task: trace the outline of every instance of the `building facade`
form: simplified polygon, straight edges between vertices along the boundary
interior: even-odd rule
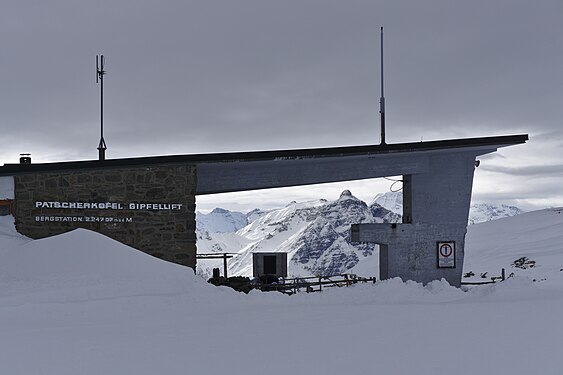
[[[0,166],[0,192],[7,191],[0,198],[0,206],[6,207],[14,215],[17,231],[34,239],[60,234],[78,228],[93,230],[159,258],[195,268],[197,255],[195,212],[197,195],[292,186],[403,175],[403,224],[362,224],[350,223],[352,240],[380,244],[380,278],[399,277],[424,283],[442,278],[459,287],[461,281],[466,233],[473,179],[477,156],[493,152],[502,147],[525,143],[528,135],[510,136],[368,146],[196,155],[186,155],[41,164],[25,163]]]

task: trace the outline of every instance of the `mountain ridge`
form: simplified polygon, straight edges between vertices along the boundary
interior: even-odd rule
[[[376,195],[369,205],[356,197],[348,190],[344,190],[337,200],[331,201],[321,199],[303,202],[291,202],[283,208],[266,211],[255,209],[246,214],[220,209],[213,210],[210,214],[199,214],[197,218],[204,218],[197,226],[198,252],[226,252],[238,254],[229,261],[229,275],[252,275],[252,252],[286,252],[288,256],[288,272],[292,276],[330,275],[359,272],[378,274],[378,246],[374,244],[351,244],[349,230],[351,224],[366,223],[401,222],[402,202],[402,193],[390,192]],[[470,223],[481,222],[521,213],[521,209],[507,209],[499,205],[479,205],[475,218],[470,218]],[[218,263],[207,262],[198,262],[198,273],[208,276]],[[219,223],[223,217],[226,223]]]

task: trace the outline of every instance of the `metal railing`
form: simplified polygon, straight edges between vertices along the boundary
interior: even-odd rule
[[[303,290],[308,293],[317,292],[321,292],[323,288],[338,287],[345,287],[360,283],[376,283],[376,277],[359,277],[354,274],[340,274],[342,275],[305,277],[289,278],[281,278],[279,283],[267,283],[269,284],[260,283],[256,284],[255,288],[264,291],[277,291],[288,294],[294,294]]]
[[[503,267],[501,270],[501,274],[500,276],[496,276],[490,277],[490,281],[465,281],[467,282],[462,281],[460,285],[478,285],[493,284],[501,281],[505,281],[507,277],[506,276],[505,270]],[[483,276],[484,275],[480,276],[483,277]]]

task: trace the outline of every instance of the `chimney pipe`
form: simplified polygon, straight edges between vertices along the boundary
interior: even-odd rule
[[[29,153],[21,153],[20,156],[20,164],[31,164],[31,154]]]

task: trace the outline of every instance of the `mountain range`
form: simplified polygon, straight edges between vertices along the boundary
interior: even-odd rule
[[[257,209],[244,213],[217,208],[207,214],[196,212],[198,253],[232,253],[237,254],[229,261],[228,270],[229,276],[252,276],[252,252],[286,252],[288,256],[288,272],[290,277],[320,275],[327,276],[345,273],[354,273],[364,276],[378,275],[378,246],[374,244],[351,244],[349,235],[350,225],[357,223],[368,223],[401,222],[402,200],[402,192],[389,192],[376,195],[369,205],[351,194],[350,190],[344,190],[336,201],[329,201],[322,199],[305,202],[292,202],[283,208],[266,211]],[[488,204],[475,204],[471,206],[469,224],[479,223],[519,214],[524,212],[515,206]],[[199,260],[197,272],[203,276],[210,276],[212,268],[220,266],[220,261],[206,260]]]

